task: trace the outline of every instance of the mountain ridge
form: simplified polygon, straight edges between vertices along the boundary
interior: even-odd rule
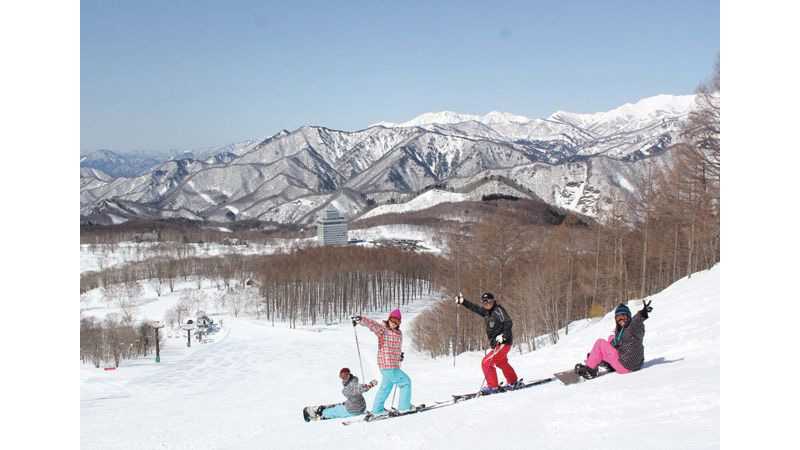
[[[551,204],[593,217],[601,217],[614,198],[629,196],[642,161],[661,165],[669,163],[668,148],[679,139],[680,128],[692,105],[693,96],[655,96],[599,114],[554,113],[549,119],[532,119],[523,123],[524,117],[494,112],[482,116],[489,124],[473,120],[462,122],[389,127],[380,124],[352,132],[308,124],[291,131],[283,130],[261,141],[249,140],[242,145],[223,148],[223,153],[203,160],[183,159],[165,161],[136,177],[111,179],[82,171],[81,196],[81,217],[87,221],[109,223],[106,200],[116,199],[142,204],[149,211],[189,211],[189,215],[211,221],[255,220],[280,223],[288,217],[308,219],[306,211],[338,197],[347,211],[357,214],[370,202],[378,204],[422,191],[425,187],[445,183],[457,188],[482,177],[502,174]],[[360,194],[361,198],[336,196],[343,188]],[[442,120],[459,120],[466,116],[453,113]],[[609,160],[592,162],[601,155]]]

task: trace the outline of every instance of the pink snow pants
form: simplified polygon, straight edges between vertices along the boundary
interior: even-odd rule
[[[619,360],[619,355],[617,349],[613,347],[609,341],[602,339],[598,339],[595,343],[586,361],[586,365],[591,368],[597,368],[600,363],[604,361],[611,365],[617,373],[622,374],[631,372],[621,364]]]

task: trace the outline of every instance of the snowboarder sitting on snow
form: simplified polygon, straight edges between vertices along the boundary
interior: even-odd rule
[[[366,408],[366,402],[362,394],[377,385],[377,381],[373,380],[367,384],[359,384],[359,379],[354,375],[352,375],[349,368],[342,368],[339,373],[343,385],[342,394],[346,397],[346,401],[335,405],[318,407],[316,411],[316,416],[325,419],[343,418],[363,414]]]
[[[390,313],[387,321],[380,323],[359,315],[352,316],[354,326],[360,324],[370,329],[378,338],[378,364],[382,375],[382,379],[375,398],[372,410],[368,415],[376,415],[385,413],[385,401],[394,386],[398,386],[400,393],[398,411],[403,412],[412,410],[411,398],[412,388],[410,379],[406,373],[400,369],[400,364],[403,358],[402,351],[402,333],[399,328],[401,321],[401,314],[398,308]]]
[[[461,305],[484,318],[486,325],[486,331],[492,350],[483,358],[482,367],[488,386],[481,388],[481,393],[486,394],[496,393],[499,389],[496,368],[501,369],[509,386],[514,388],[518,380],[517,375],[506,359],[512,344],[512,320],[504,308],[497,303],[492,293],[487,292],[481,295],[481,307],[468,301],[460,294],[455,299],[456,304]]]
[[[639,370],[644,362],[644,355],[643,340],[645,332],[644,321],[648,318],[652,308],[649,302],[643,301],[643,308],[632,319],[630,309],[624,304],[620,304],[615,310],[615,321],[616,325],[614,334],[610,335],[607,340],[598,339],[589,353],[585,364],[577,364],[574,370],[577,374],[587,379],[598,377],[598,366],[602,363],[606,363],[614,371],[623,374]]]

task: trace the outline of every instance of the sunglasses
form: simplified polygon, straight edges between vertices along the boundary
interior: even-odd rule
[[[401,322],[402,321],[392,318],[391,317],[388,321],[388,322],[393,323],[399,326]]]

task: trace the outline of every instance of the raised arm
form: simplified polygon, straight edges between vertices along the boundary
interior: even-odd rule
[[[378,336],[382,336],[386,328],[379,323],[366,317],[362,316],[359,323],[364,326],[371,330],[372,332]]]
[[[361,384],[357,382],[352,382],[345,387],[344,392],[346,396],[354,396],[366,392],[377,384],[377,381],[373,380],[373,381],[367,384]]]
[[[640,339],[644,334],[644,321],[648,318],[647,311],[640,311],[634,315],[628,328],[628,332]]]
[[[486,314],[486,310],[485,310],[481,307],[472,303],[465,299],[460,304],[469,310],[481,316],[485,316]]]
[[[649,318],[649,314],[653,309],[650,305],[652,301],[643,301],[643,308],[638,312],[634,316],[631,320],[630,328],[632,328],[634,332],[638,334],[644,332],[644,326],[643,322]]]

